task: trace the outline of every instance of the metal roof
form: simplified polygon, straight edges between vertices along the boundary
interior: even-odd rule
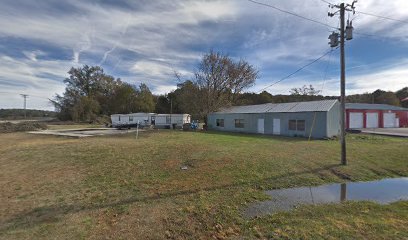
[[[298,102],[284,103],[271,103],[256,105],[236,106],[225,108],[220,111],[214,113],[263,113],[276,112],[274,113],[283,112],[324,112],[328,111],[333,107],[337,100],[323,100],[319,101]]]
[[[408,108],[404,108],[396,106],[384,104],[377,104],[359,103],[346,103],[346,109],[352,109],[371,110],[391,110],[408,111]]]

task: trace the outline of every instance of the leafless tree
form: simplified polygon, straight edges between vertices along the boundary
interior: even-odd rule
[[[200,90],[200,95],[204,115],[206,115],[210,112],[216,111],[223,107],[230,105],[234,102],[236,96],[244,90],[254,85],[255,81],[258,77],[258,72],[254,67],[244,60],[235,61],[227,55],[224,55],[219,52],[210,51],[209,53],[204,55],[195,74],[195,82]]]

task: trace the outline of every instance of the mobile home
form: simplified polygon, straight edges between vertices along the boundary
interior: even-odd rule
[[[190,123],[191,121],[191,116],[188,114],[157,114],[155,117],[155,126],[160,127],[165,127],[163,128],[170,127],[175,127],[180,128],[186,123]]]
[[[138,123],[140,127],[141,126],[152,126],[160,128],[168,128],[173,127],[182,128],[183,124],[191,122],[191,116],[188,114],[167,114],[145,113],[131,113],[129,114],[115,114],[111,115],[112,127],[135,127]]]

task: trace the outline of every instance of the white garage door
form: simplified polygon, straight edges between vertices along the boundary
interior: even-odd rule
[[[349,126],[350,129],[354,129],[363,128],[363,113],[355,113],[351,112],[349,116],[349,121],[350,119]]]
[[[396,127],[395,124],[396,120],[395,119],[395,113],[384,113],[384,128],[389,128]]]
[[[367,113],[366,116],[366,128],[378,128],[378,113]]]

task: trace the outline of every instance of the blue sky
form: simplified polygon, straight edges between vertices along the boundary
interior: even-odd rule
[[[211,49],[225,53],[236,59],[243,58],[259,69],[260,77],[250,91],[256,92],[320,56],[329,50],[327,38],[332,29],[244,0],[194,1],[169,1],[97,0],[93,1],[69,0],[64,1],[50,0],[35,1],[27,0],[3,0],[0,6],[0,108],[21,108],[23,101],[19,93],[29,94],[28,108],[53,109],[47,100],[57,93],[62,93],[64,89],[63,81],[69,68],[84,65],[101,65],[108,74],[134,84],[146,83],[155,94],[162,94],[175,89],[177,82],[173,73],[178,70],[185,79],[190,78],[202,55]],[[394,91],[408,85],[408,23],[389,21],[357,13],[345,17],[352,19],[356,37],[346,43],[347,79],[347,94],[361,93],[381,89]],[[326,95],[339,95],[339,51],[335,50],[320,61],[286,80],[267,89],[271,94],[287,94],[291,88],[312,84]],[[339,21],[337,17],[327,18],[328,5],[320,0],[295,1],[258,0],[282,8],[336,27]],[[372,13],[408,21],[408,1],[360,0],[356,5],[358,11]],[[368,37],[357,33],[373,35]]]

